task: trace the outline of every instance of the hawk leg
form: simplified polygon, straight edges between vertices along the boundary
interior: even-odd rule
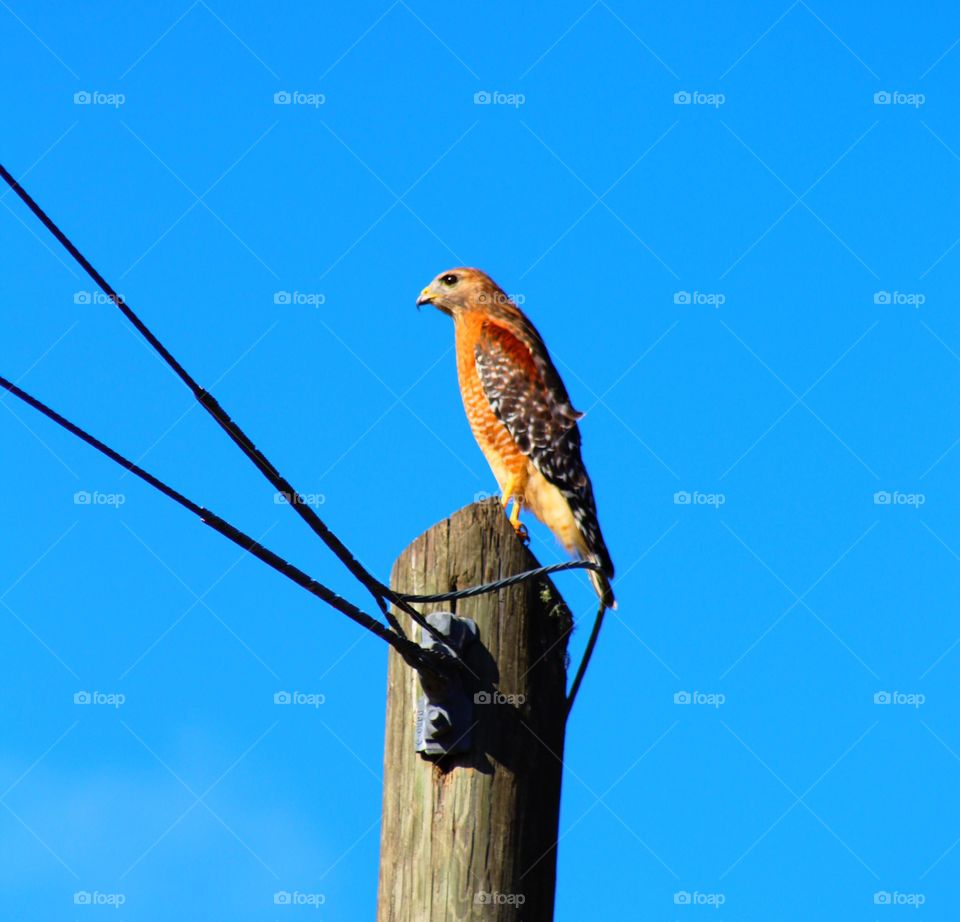
[[[527,540],[528,534],[525,526],[519,522],[519,518],[522,507],[522,497],[515,494],[514,492],[519,484],[519,478],[515,475],[511,475],[503,492],[502,501],[504,512],[512,500],[513,507],[509,515],[509,521],[518,535],[523,540]]]
[[[508,479],[502,495],[501,500],[504,512],[513,498],[513,494],[517,484],[517,479],[515,475],[510,475]]]

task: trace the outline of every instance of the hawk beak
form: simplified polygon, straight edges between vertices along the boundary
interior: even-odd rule
[[[430,286],[426,286],[421,292],[417,300],[416,304],[418,308],[424,305],[432,303],[433,295]]]

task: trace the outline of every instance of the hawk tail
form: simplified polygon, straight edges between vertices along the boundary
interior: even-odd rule
[[[594,498],[588,484],[587,489],[575,494],[567,493],[567,500],[577,525],[576,549],[580,557],[599,566],[599,570],[592,569],[587,571],[592,584],[598,596],[605,608],[616,609],[616,602],[611,583],[614,573],[614,567],[601,532],[597,518]]]
[[[607,577],[606,573],[602,573],[597,570],[590,570],[590,582],[593,583],[593,588],[597,590],[597,595],[603,603],[603,608],[617,608],[617,601],[613,595],[613,588],[610,584],[610,581]],[[594,559],[594,563],[599,563],[600,561]]]
[[[609,578],[604,572],[589,569],[588,573],[591,581],[598,596],[605,608],[616,609],[617,605]],[[592,562],[600,564],[602,562],[594,555],[590,555],[585,558]]]

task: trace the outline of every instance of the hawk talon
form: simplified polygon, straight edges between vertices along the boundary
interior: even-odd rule
[[[525,525],[521,523],[516,523],[514,527],[517,536],[525,546],[530,544],[530,536]]]

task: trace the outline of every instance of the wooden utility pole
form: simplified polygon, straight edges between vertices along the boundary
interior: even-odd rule
[[[416,706],[423,692],[418,675],[392,649],[389,654],[378,922],[438,922],[442,920],[552,922],[554,906],[559,809],[565,727],[566,646],[571,624],[570,612],[549,579],[545,577],[475,598],[421,606],[425,612],[446,611],[475,620],[479,635],[463,656],[473,675],[467,674],[466,690],[474,703],[470,751],[431,761],[415,751]],[[417,538],[396,560],[390,585],[401,593],[437,594],[487,583],[540,565],[516,535],[496,498],[466,507]],[[409,635],[415,636],[408,616],[395,612]]]

